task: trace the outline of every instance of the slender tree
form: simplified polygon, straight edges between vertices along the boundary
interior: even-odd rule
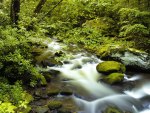
[[[150,10],[150,0],[147,0],[147,10]]]
[[[19,18],[20,6],[20,0],[11,0],[11,9],[10,13],[11,21],[12,23],[17,25],[18,23]]]
[[[40,0],[40,1],[34,11],[35,14],[39,13],[41,10],[43,6],[46,2],[48,0]]]
[[[51,15],[51,14],[53,11],[63,0],[60,0],[53,8],[52,6],[52,10],[51,8],[40,20],[39,18],[39,22],[43,20],[46,16]]]
[[[138,4],[139,10],[141,5],[141,0],[138,0]]]

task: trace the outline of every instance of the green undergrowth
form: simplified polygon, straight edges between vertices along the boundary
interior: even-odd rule
[[[42,49],[46,48],[46,44],[45,46],[44,41],[45,40],[42,34],[37,34],[34,32],[28,32],[24,30],[10,27],[11,26],[6,26],[8,27],[0,27],[0,65],[1,77],[5,77],[13,83],[14,82],[18,80],[22,80],[24,84],[25,83],[29,84],[33,86],[37,84],[37,81],[40,81],[42,85],[43,84],[44,80],[42,75],[40,74],[36,68],[35,57],[35,56],[33,53],[34,48],[42,48]]]
[[[149,43],[150,25],[150,14],[148,10],[147,9],[143,10],[142,10],[135,5],[136,6],[133,5],[137,3],[135,3],[130,6],[125,7],[125,3],[118,1],[102,0],[82,1],[84,0],[77,1],[73,1],[67,0],[62,2],[61,7],[59,7],[52,13],[56,14],[51,17],[52,18],[47,18],[45,19],[49,24],[45,26],[51,35],[56,35],[58,38],[66,43],[71,44],[76,44],[80,47],[82,47],[89,51],[101,56],[101,55],[108,54],[112,51],[113,51],[115,47],[117,47],[121,48],[121,52],[124,49],[131,47],[144,50],[149,53],[150,41]],[[109,51],[106,53],[102,52],[105,50]]]
[[[33,100],[32,96],[25,91],[23,89],[20,83],[18,82],[17,82],[13,85],[9,85],[9,84],[5,82],[1,82],[0,85],[0,112],[3,113],[27,113],[32,109],[29,107],[29,103]]]
[[[37,48],[42,49],[46,49],[47,47],[45,43],[44,44],[46,36],[43,34],[32,31],[29,32],[23,29],[13,28],[15,27],[9,26],[1,26],[0,29],[0,73],[1,71],[0,78],[0,113],[28,113],[31,109],[29,106],[29,104],[32,100],[33,99],[31,95],[26,92],[23,88],[23,86],[30,86],[34,87],[37,85],[46,85],[46,81],[44,77],[39,71],[36,66],[36,61],[35,59],[36,55],[34,49]],[[19,80],[21,82],[15,82]]]
[[[132,41],[127,41],[123,39],[121,40],[116,37],[111,37],[102,35],[101,30],[99,29],[87,27],[83,27],[81,28],[77,28],[70,30],[67,32],[63,34],[62,33],[57,35],[60,40],[63,40],[63,42],[69,45],[73,44],[77,44],[79,48],[83,48],[90,52],[91,52],[97,55],[97,56],[104,57],[113,52],[119,51],[123,51],[127,48],[133,47],[134,46],[134,42]]]

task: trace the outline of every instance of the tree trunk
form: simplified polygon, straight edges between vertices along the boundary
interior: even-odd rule
[[[19,17],[20,7],[20,0],[12,0],[11,3],[11,10],[10,15],[12,23],[16,25],[18,24]]]
[[[43,6],[46,2],[46,0],[40,0],[40,1],[34,11],[35,14],[39,13],[41,10]]]
[[[139,10],[141,5],[141,0],[138,0],[138,4]]]
[[[38,22],[41,22],[47,15],[51,15],[52,11],[64,0],[60,0],[57,4],[44,15]]]
[[[147,0],[147,10],[149,10],[150,8],[150,0]]]

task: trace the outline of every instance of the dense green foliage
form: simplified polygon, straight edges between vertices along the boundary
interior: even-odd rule
[[[37,47],[42,44],[40,44],[42,40],[40,42],[40,39],[35,41],[34,41],[36,36],[34,36],[34,33],[30,33],[19,30],[18,30],[15,28],[13,28],[8,26],[5,28],[1,28],[0,31],[0,50],[1,48],[0,57],[0,66],[1,76],[6,77],[12,81],[20,80],[24,80],[24,82],[29,83],[41,78],[43,78],[42,77],[35,67],[34,68],[35,64],[34,57],[32,53],[33,48]]]
[[[23,91],[23,90],[20,84],[18,83],[20,82],[16,82],[15,85],[9,85],[6,83],[0,83],[0,88],[1,86],[0,93],[0,112],[3,113],[15,113],[16,111],[21,113],[21,112],[25,113],[29,112],[27,111],[30,110],[30,106],[29,108],[28,103],[32,100],[32,96],[27,93],[28,92]]]
[[[97,0],[78,0],[72,1],[68,0],[64,0],[61,5],[57,7],[55,11],[52,13],[51,17],[45,18],[47,24],[48,23],[49,23],[47,27],[49,28],[49,34],[53,35],[57,35],[58,38],[64,41],[72,44],[73,43],[81,45],[86,49],[97,54],[98,55],[102,53],[99,53],[100,49],[105,49],[106,45],[111,49],[111,45],[116,45],[121,47],[119,48],[123,48],[134,47],[140,49],[148,50],[150,46],[149,38],[150,30],[150,19],[149,21],[150,15],[149,8],[144,0],[140,2],[144,5],[139,7],[137,2],[131,2],[129,3],[126,1]],[[125,6],[124,8],[124,4],[130,4]]]
[[[22,109],[21,105],[25,102],[23,94],[25,94],[23,90],[19,84],[14,84],[17,80],[21,80],[25,84],[32,86],[39,84],[41,85],[45,85],[46,81],[44,77],[38,70],[36,66],[36,56],[41,55],[35,51],[39,49],[42,50],[47,49],[45,44],[46,40],[50,40],[46,37],[55,37],[69,45],[77,44],[79,48],[83,48],[95,54],[100,57],[104,57],[110,54],[114,51],[122,51],[130,47],[141,49],[147,52],[150,52],[150,42],[149,38],[150,34],[150,0],[83,0],[47,0],[35,14],[35,10],[40,2],[40,0],[20,0],[19,9],[19,13],[15,14],[15,10],[13,11],[12,5],[14,0],[0,0],[0,70],[1,74],[0,77],[7,79],[9,81],[0,84],[1,88],[0,95],[0,112],[13,113],[17,109]],[[19,17],[16,23],[12,23],[12,17],[13,13]],[[11,92],[11,96],[7,95]],[[17,94],[17,92],[20,92],[20,95]],[[0,79],[0,82],[4,80]],[[9,85],[10,83],[15,85]],[[19,103],[21,100],[22,104]],[[25,106],[29,103],[27,102]]]

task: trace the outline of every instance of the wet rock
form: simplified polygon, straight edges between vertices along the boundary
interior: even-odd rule
[[[79,65],[75,65],[73,68],[72,66],[72,70],[79,69],[83,68],[82,67],[82,66],[78,64]]]
[[[109,55],[108,59],[104,59],[107,60],[109,59],[121,62],[125,65],[128,71],[143,72],[148,72],[149,74],[150,70],[150,55],[148,53],[141,51],[131,48],[129,48],[123,51],[117,51],[113,52],[110,54]]]
[[[63,61],[64,64],[70,64],[72,62],[65,60],[67,61]]]
[[[48,48],[47,44],[36,42],[31,42],[33,41],[29,42],[28,42],[30,46],[31,44],[32,50],[32,54],[36,56],[39,55],[43,54],[47,49]]]
[[[38,65],[42,65],[41,62],[48,59],[49,57],[53,56],[53,53],[50,51],[44,51],[43,54],[40,55],[34,58],[36,59]]]
[[[48,90],[47,91],[47,95],[50,96],[55,96],[59,94],[60,93],[60,89],[54,87]]]
[[[46,68],[47,66],[51,67],[55,66],[55,63],[53,63],[49,60],[45,60],[41,61],[41,63],[42,67]]]
[[[122,113],[122,111],[115,107],[110,107],[106,108],[107,109],[103,112],[106,113]]]
[[[58,113],[73,113],[69,110],[71,109],[63,108],[65,107],[61,108],[58,110]]]
[[[103,79],[106,83],[113,84],[117,83],[122,82],[124,78],[124,74],[120,73],[114,73],[110,74],[108,76],[104,76]]]
[[[49,51],[44,51],[43,54],[40,55],[35,57],[37,64],[45,68],[48,66],[51,67],[57,65],[62,65],[62,62],[56,60],[55,58],[55,54],[53,52]]]
[[[93,59],[87,58],[85,59],[84,59],[81,61],[85,64],[90,62],[91,64],[93,61]]]
[[[99,63],[96,67],[96,68],[99,73],[108,74],[115,72],[124,73],[126,69],[124,65],[118,62],[114,61],[105,61],[101,63]]]
[[[44,106],[46,104],[46,100],[44,99],[39,99],[41,100],[34,101],[30,104],[33,106]]]
[[[52,110],[58,109],[62,107],[63,103],[61,101],[55,100],[51,100],[50,102],[49,100],[48,107],[51,111]]]
[[[58,113],[78,113],[76,112],[80,110],[79,109],[76,105],[74,101],[70,98],[65,98],[67,99],[62,100],[63,104],[63,108],[62,106],[58,111]]]
[[[46,59],[42,61],[41,62],[41,63],[43,67],[48,67],[46,66],[52,67],[58,65],[63,65],[63,63],[54,59],[55,58],[48,58],[50,59]]]
[[[35,113],[48,113],[49,108],[46,106],[40,106],[36,108],[35,109]]]
[[[60,57],[65,53],[63,51],[59,51],[54,54],[56,57]]]
[[[59,93],[62,95],[67,96],[71,96],[73,93],[73,91],[69,88],[63,88],[61,92]]]
[[[41,89],[37,89],[34,93],[35,98],[38,99],[47,99],[48,97],[46,91]]]
[[[57,76],[60,72],[61,71],[54,70],[52,69],[48,71],[52,76]]]
[[[44,54],[42,53],[46,50],[45,49],[39,48],[34,48],[32,49],[32,53],[34,56],[38,56],[42,54]]]

